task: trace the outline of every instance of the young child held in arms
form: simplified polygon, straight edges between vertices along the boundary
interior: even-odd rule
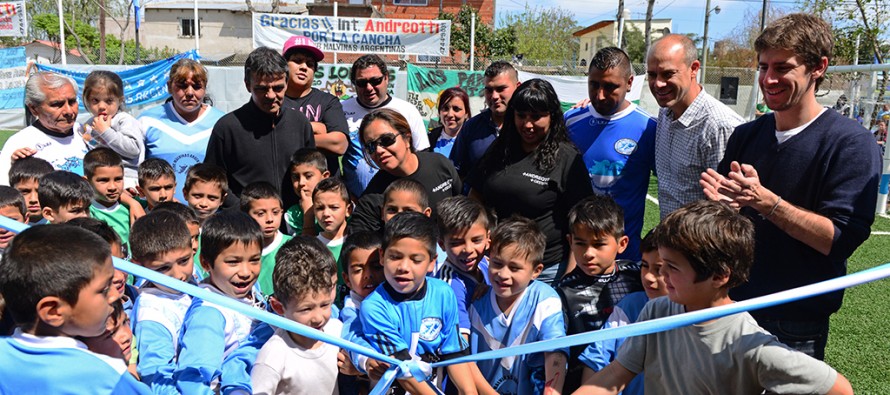
[[[282,246],[293,237],[284,234],[279,231],[283,213],[282,202],[276,187],[266,182],[254,182],[246,186],[241,194],[240,209],[252,217],[261,227],[263,234],[261,269],[257,282],[260,291],[266,298],[274,293],[274,285],[272,279],[276,262],[276,254]]]
[[[84,176],[90,184],[95,192],[93,200],[90,206],[90,216],[106,222],[118,233],[124,245],[128,243],[131,220],[131,207],[140,218],[144,214],[140,205],[136,204],[134,199],[129,198],[130,204],[125,205],[121,202],[124,196],[130,197],[124,192],[123,182],[124,174],[121,157],[111,149],[106,147],[98,147],[88,152],[84,158]]]
[[[421,213],[407,212],[396,215],[385,226],[382,260],[386,281],[369,295],[362,303],[360,314],[365,336],[377,351],[401,360],[420,359],[424,361],[445,360],[465,355],[469,351],[458,330],[457,301],[449,286],[441,280],[425,277],[435,263],[437,234],[434,221]],[[448,379],[463,394],[476,394],[476,388],[469,364],[464,363],[447,366]],[[412,378],[397,381],[410,394],[429,394],[434,392],[426,383],[420,383]],[[433,379],[433,384],[440,380]]]
[[[53,171],[40,178],[38,182],[38,199],[41,205],[41,210],[43,217],[48,223],[57,224],[64,223],[71,219],[79,217],[89,217],[89,209],[94,192],[88,181],[81,176],[67,171]]]
[[[46,223],[43,217],[37,191],[38,191],[39,179],[54,170],[50,163],[42,159],[31,156],[29,157],[16,160],[12,165],[9,172],[10,185],[21,193],[27,206],[29,219],[28,223],[33,225]]]
[[[0,262],[0,287],[8,309],[18,328],[12,336],[0,338],[0,393],[28,392],[44,394],[65,393],[106,393],[151,394],[149,388],[137,381],[128,371],[124,361],[91,352],[76,337],[95,337],[104,333],[118,295],[111,285],[114,274],[108,243],[89,231],[68,225],[34,226],[18,234]]]
[[[722,393],[735,394],[785,393],[800,394],[853,394],[852,388],[845,377],[823,362],[787,347],[759,326],[749,313],[744,312],[668,331],[628,338],[619,349],[615,360],[605,368],[589,377],[576,394],[616,394],[636,375],[645,370],[645,386],[647,393],[682,394]],[[699,201],[687,205],[668,215],[658,227],[656,242],[661,257],[669,297],[655,299],[646,304],[638,320],[643,321],[731,304],[729,290],[747,280],[754,254],[754,227],[748,219],[724,203],[708,201]]]
[[[334,257],[339,258],[346,233],[347,221],[352,212],[352,206],[345,183],[338,178],[325,178],[318,183],[312,195],[314,205],[313,209],[317,224],[321,229],[317,237],[328,249]],[[348,291],[344,283],[343,266],[337,261],[337,277],[336,282],[337,296],[336,301],[338,305],[342,305],[342,299]]]
[[[342,324],[338,319],[331,317],[333,301],[332,292],[335,285],[327,272],[319,269],[319,260],[327,260],[323,265],[334,265],[333,257],[318,240],[302,237],[287,242],[279,251],[273,277],[276,293],[270,299],[271,308],[277,313],[298,323],[337,337],[341,336]],[[261,349],[251,372],[253,394],[339,394],[337,361],[339,347],[289,332],[279,328]]]
[[[183,193],[188,204],[195,212],[202,223],[209,217],[218,211],[225,200],[228,188],[228,180],[225,170],[215,165],[199,163],[189,168],[183,188]]]
[[[640,246],[642,257],[640,264],[640,275],[644,291],[629,294],[617,303],[602,329],[624,326],[634,323],[645,305],[649,300],[668,295],[662,271],[663,263],[658,253],[658,248],[655,242],[657,227],[648,233],[642,240]],[[594,372],[601,370],[613,360],[618,349],[627,338],[616,338],[591,343],[579,357],[579,361],[584,364],[582,376],[582,381],[586,381]],[[644,380],[643,373],[639,373],[627,386],[621,393],[625,395],[644,395],[643,384]]]
[[[439,240],[439,245],[444,251],[445,260],[434,276],[450,284],[458,300],[459,322],[461,334],[469,340],[470,322],[468,313],[477,285],[487,283],[488,261],[485,256],[489,246],[489,230],[493,220],[482,204],[477,201],[464,196],[444,198],[438,205],[437,209]]]
[[[171,165],[163,159],[157,158],[148,158],[138,166],[138,184],[137,189],[141,196],[145,199],[146,207],[146,211],[152,210],[160,203],[174,200],[176,185],[175,173]]]
[[[151,386],[155,393],[168,393],[175,392],[172,379],[177,344],[180,330],[185,314],[191,303],[191,296],[160,285],[146,282],[136,300],[133,315],[136,349],[140,351],[137,370],[143,382]],[[136,221],[132,226],[130,248],[133,263],[181,281],[190,282],[192,273],[192,252],[188,229],[182,219],[174,213],[160,210],[155,210]]]
[[[533,221],[520,217],[513,217],[497,226],[491,233],[490,261],[488,269],[491,287],[484,295],[472,304],[469,314],[473,325],[471,337],[471,351],[476,353],[565,336],[565,329],[560,298],[550,285],[535,280],[543,269],[543,256],[545,248],[545,237]],[[487,387],[485,393],[540,394],[558,394],[562,392],[568,349],[559,349],[554,351],[524,355],[505,359],[478,361],[473,373],[482,375],[475,382],[489,383],[493,387]]]
[[[600,329],[616,304],[627,295],[642,290],[640,280],[639,269],[635,262],[624,260],[616,260],[617,255],[624,251],[628,244],[629,239],[624,233],[624,217],[623,210],[610,196],[594,194],[578,202],[569,212],[568,220],[570,227],[569,239],[571,252],[576,266],[558,282],[557,290],[562,300],[562,305],[566,316],[567,336]],[[586,346],[572,346],[565,386],[566,392],[574,391],[580,384],[583,365],[578,362],[578,357]]]
[[[137,186],[137,167],[145,156],[144,133],[141,123],[128,113],[122,111],[124,104],[124,92],[123,81],[116,73],[105,70],[95,70],[89,74],[85,80],[83,90],[83,103],[93,116],[84,125],[84,138],[91,147],[101,146],[110,148],[124,159],[124,188],[131,188]]]
[[[184,394],[211,394],[226,384],[224,360],[250,333],[253,319],[228,308],[195,298],[186,313],[179,337],[176,366],[173,377],[178,390]],[[241,212],[222,211],[208,218],[202,228],[200,254],[201,265],[208,274],[201,287],[260,309],[265,308],[265,301],[253,289],[261,267],[262,231],[257,223],[247,214]]]
[[[24,199],[21,193],[11,187],[5,186],[0,186],[0,216],[8,218],[18,222],[28,224],[28,219],[27,212]],[[16,234],[3,228],[0,228],[0,257],[3,254]]]
[[[287,209],[284,215],[288,233],[293,236],[302,234],[313,235],[317,234],[313,209],[314,205],[312,196],[316,186],[322,179],[327,179],[330,175],[324,154],[314,148],[301,148],[294,153],[291,158],[289,168],[294,191],[300,199],[299,203]]]

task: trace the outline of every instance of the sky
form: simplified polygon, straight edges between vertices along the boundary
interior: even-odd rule
[[[672,18],[673,32],[682,34],[689,33],[703,34],[706,0],[657,0],[653,12],[653,18]],[[719,15],[712,12],[709,23],[709,41],[721,39],[729,35],[749,12],[754,16],[762,7],[762,0],[711,0],[711,9],[719,5],[721,9]],[[542,0],[540,1],[528,1],[529,5],[540,7],[560,7],[573,13],[578,25],[585,27],[602,20],[615,20],[619,0]],[[500,22],[501,17],[507,13],[520,12],[525,8],[526,0],[496,0],[496,22]],[[625,0],[625,7],[631,10],[631,19],[645,19],[647,4],[646,0]],[[770,6],[788,11],[794,11],[797,5],[795,0],[770,0]]]

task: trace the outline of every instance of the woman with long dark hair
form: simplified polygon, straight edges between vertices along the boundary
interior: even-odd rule
[[[515,214],[535,220],[546,237],[547,241],[544,257],[544,271],[537,279],[549,283],[555,283],[564,273],[568,257],[568,244],[565,236],[569,231],[567,218],[569,209],[583,198],[593,193],[586,168],[580,155],[569,139],[560,103],[551,83],[540,79],[532,79],[520,85],[509,102],[503,128],[482,159],[479,167],[472,172],[466,181],[471,187],[470,195],[480,200],[488,207],[493,208],[499,218],[507,218]]]

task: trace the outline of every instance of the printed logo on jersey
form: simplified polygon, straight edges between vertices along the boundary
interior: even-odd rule
[[[178,156],[173,160],[172,165],[176,173],[183,174],[187,172],[190,167],[202,161],[196,156],[192,154],[184,154]]]
[[[631,155],[635,150],[637,146],[637,142],[633,140],[627,138],[623,138],[615,142],[614,147],[615,151],[621,154],[626,155]]]
[[[63,162],[55,166],[58,170],[62,170],[71,172],[79,175],[83,175],[83,161],[81,158],[73,157],[66,157]]]
[[[432,189],[432,193],[437,193],[451,190],[452,185],[453,183],[453,179],[448,179],[442,183]]]
[[[443,326],[442,319],[435,317],[427,317],[422,320],[420,325],[419,332],[419,336],[421,340],[428,341],[432,341],[436,339],[441,331]]]
[[[529,178],[529,179],[532,183],[540,185],[545,186],[549,183],[550,179],[550,178],[527,172],[522,172],[523,176],[525,176]]]

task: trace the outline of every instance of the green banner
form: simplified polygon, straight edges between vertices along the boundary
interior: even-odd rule
[[[421,67],[407,64],[407,89],[408,93],[407,100],[416,107],[427,124],[431,120],[439,118],[437,107],[439,95],[443,90],[453,87],[459,87],[466,91],[470,99],[470,113],[474,115],[479,113],[484,108],[483,91],[483,71],[475,71],[446,70]]]

